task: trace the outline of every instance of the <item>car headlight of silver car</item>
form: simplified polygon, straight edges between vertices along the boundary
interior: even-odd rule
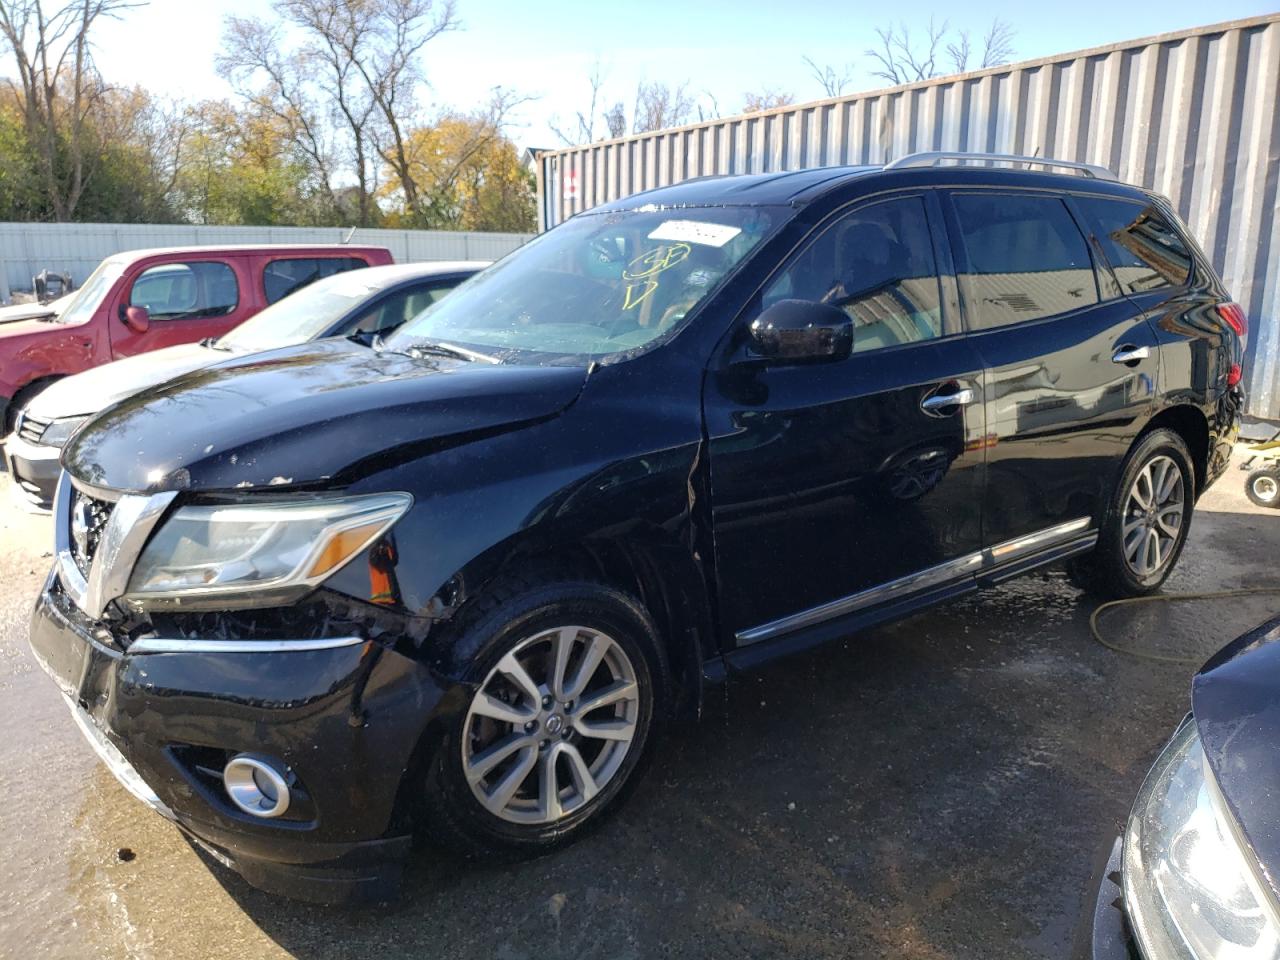
[[[89,416],[83,416],[54,420],[44,429],[39,438],[41,444],[62,449],[75,431],[87,420]]]
[[[134,566],[124,600],[137,608],[177,607],[192,609],[269,606],[295,601],[381,537],[407,511],[413,500],[407,492],[333,498],[224,505],[196,505],[181,507],[153,534]]]
[[[1258,872],[1255,859],[1240,839],[1206,760],[1194,722],[1186,722],[1164,750],[1141,789],[1126,829],[1122,870],[1125,907],[1145,960],[1252,960],[1280,957],[1280,915]]]

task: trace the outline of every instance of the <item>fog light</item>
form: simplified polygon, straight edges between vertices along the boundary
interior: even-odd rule
[[[229,797],[238,808],[254,817],[267,818],[279,817],[287,811],[290,801],[290,789],[285,777],[276,767],[266,760],[249,754],[238,754],[227,763],[222,774],[224,785]]]

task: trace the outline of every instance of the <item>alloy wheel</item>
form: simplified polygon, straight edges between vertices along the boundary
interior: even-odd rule
[[[1172,556],[1182,529],[1185,513],[1186,499],[1182,472],[1173,459],[1165,455],[1158,455],[1147,462],[1135,479],[1127,497],[1124,515],[1122,539],[1126,565],[1141,578],[1151,576],[1164,567]]]
[[[514,824],[550,824],[583,808],[616,776],[636,737],[641,694],[632,662],[620,644],[599,630],[581,626],[563,626],[543,631],[520,642],[496,664],[474,695],[464,722],[462,746],[463,773],[476,799],[491,813]]]

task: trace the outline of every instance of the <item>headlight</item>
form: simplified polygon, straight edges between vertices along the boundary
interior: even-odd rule
[[[1263,960],[1280,957],[1280,922],[1269,894],[1255,874],[1252,857],[1237,838],[1211,770],[1207,766],[1194,722],[1187,722],[1165,749],[1141,789],[1126,829],[1122,870],[1125,907],[1146,960]]]
[[[78,417],[56,420],[49,424],[40,435],[39,443],[58,448],[64,447],[71,436],[88,418],[87,416]]]
[[[279,501],[271,503],[182,507],[167,519],[145,547],[132,572],[125,600],[138,608],[179,606],[189,609],[225,608],[231,601],[238,607],[277,605],[294,601],[382,536],[413,502],[408,493],[395,493],[316,500]]]

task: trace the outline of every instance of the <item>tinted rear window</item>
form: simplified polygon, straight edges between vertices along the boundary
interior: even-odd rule
[[[330,258],[289,258],[270,261],[264,271],[264,290],[268,304],[273,303],[314,281],[346,271],[369,266],[364,260],[351,257],[334,257]]]
[[[1088,220],[1095,239],[1112,268],[1120,293],[1136,293],[1156,289],[1181,286],[1187,282],[1191,269],[1191,255],[1181,236],[1154,205],[1116,199],[1093,197],[1078,197],[1077,202]]]
[[[991,194],[961,194],[953,197],[969,268],[960,275],[971,329],[987,329],[1064,313],[1099,302],[1097,288],[1088,246],[1064,202],[1056,197]]]

